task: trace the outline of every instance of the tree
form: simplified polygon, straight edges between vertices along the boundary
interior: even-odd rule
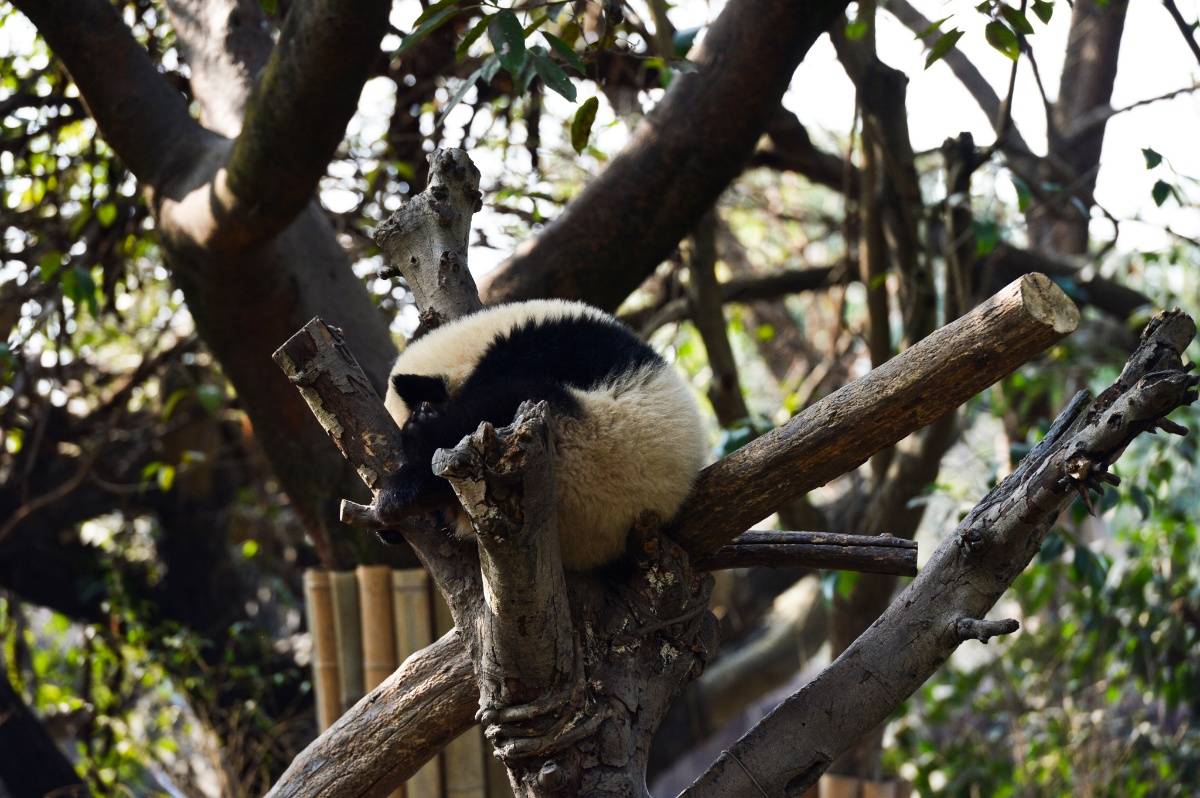
[[[1147,301],[1144,294],[1080,267],[1090,239],[1079,207],[1091,208],[1126,5],[1078,2],[1047,155],[1035,156],[1013,122],[1012,90],[1001,100],[939,28],[900,3],[887,10],[926,38],[995,122],[996,143],[982,148],[962,136],[943,149],[947,202],[930,203],[907,127],[903,76],[878,59],[872,3],[844,22],[844,2],[817,2],[798,15],[793,4],[771,0],[735,0],[724,8],[694,52],[655,2],[643,15],[614,4],[564,17],[527,9],[527,21],[562,34],[519,64],[501,64],[503,33],[483,35],[505,10],[454,4],[432,6],[402,41],[387,20],[390,4],[225,0],[110,3],[16,0],[58,61],[8,58],[14,88],[3,102],[19,121],[4,141],[28,197],[8,204],[17,279],[0,292],[6,330],[4,420],[12,451],[1,470],[0,583],[17,596],[87,621],[111,620],[118,604],[159,639],[180,628],[208,640],[242,621],[266,578],[297,589],[298,563],[412,562],[404,550],[385,551],[338,529],[335,499],[367,496],[284,376],[268,365],[270,353],[315,315],[337,326],[376,388],[394,352],[386,317],[409,295],[388,285],[382,312],[352,264],[378,278],[377,249],[363,233],[382,220],[396,194],[426,181],[426,138],[446,139],[448,115],[411,108],[495,108],[524,124],[536,166],[540,118],[569,69],[599,84],[617,107],[642,88],[669,80],[671,86],[626,148],[526,247],[485,279],[484,301],[551,295],[583,298],[614,311],[640,285],[648,301],[627,316],[645,329],[692,317],[715,378],[712,394],[723,427],[738,426],[745,342],[729,341],[731,303],[864,286],[867,313],[859,318],[871,365],[883,367],[1026,271],[1048,273],[1081,304],[1125,320]],[[715,201],[750,164],[803,175],[845,197],[848,213],[804,223],[844,239],[835,263],[759,275]],[[963,428],[951,413],[919,436],[880,451],[840,505],[787,504],[787,526],[913,535],[924,510],[914,504]],[[780,101],[815,38],[829,29],[858,94],[863,129],[858,159],[823,152]],[[815,351],[778,301],[741,310],[751,327],[773,329],[752,343],[783,380],[798,364],[812,379],[794,410],[842,385],[854,348]],[[281,684],[220,679],[211,703],[228,711],[253,692],[267,719],[296,706],[304,674],[289,655],[274,654],[256,619],[239,656],[286,675]],[[84,349],[118,341],[107,331],[81,343],[82,308],[120,319],[119,296],[149,298],[187,318],[148,323],[136,310],[118,328],[136,331],[144,359],[130,370],[108,370]],[[1031,245],[996,244],[994,223],[971,214],[972,177],[1001,163],[1015,174]],[[149,565],[81,543],[76,525],[113,512],[155,519],[158,545]],[[397,92],[382,151],[338,153],[365,81],[378,76]],[[832,638],[844,649],[888,606],[896,581],[885,576],[839,590]],[[1025,13],[994,3],[987,7],[989,38],[1018,65],[1033,62]],[[264,482],[263,454],[298,519],[283,535],[248,533],[247,508],[279,505],[269,490],[243,491]],[[363,190],[346,214],[327,213],[315,199],[331,160],[350,165]],[[751,505],[764,516],[823,481],[801,473]],[[168,665],[181,681],[218,664],[221,650],[201,645]],[[718,491],[707,510],[731,515],[709,534],[713,547],[750,525]],[[1034,412],[1009,420],[1013,439],[1053,409],[1046,393],[1021,398]],[[25,350],[35,336],[84,357],[32,360]],[[1005,371],[994,364],[954,386],[960,401]],[[286,749],[251,768],[262,787],[288,758]],[[38,392],[42,381],[83,402],[65,406]],[[170,286],[138,273],[139,264],[169,268]],[[831,459],[820,474],[827,482],[850,468],[852,461]],[[877,744],[846,768],[871,771]],[[574,132],[587,144],[586,104],[580,104]],[[915,428],[908,424],[874,440],[887,446]],[[270,557],[238,556],[271,538]],[[461,699],[442,729],[461,728]],[[934,271],[944,265],[948,291],[939,297]],[[719,283],[717,262],[743,273]],[[80,144],[91,118],[101,136]],[[783,453],[776,467],[801,465]]]

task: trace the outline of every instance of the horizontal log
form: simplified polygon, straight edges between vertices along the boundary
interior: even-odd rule
[[[736,537],[730,544],[780,544],[801,546],[806,545],[821,545],[851,547],[887,547],[916,550],[918,546],[916,541],[887,534],[863,535],[826,532],[767,530],[749,530]]]
[[[710,571],[752,567],[769,567],[774,568],[795,567],[842,570],[858,572],[912,576],[917,574],[917,550],[913,548],[808,544],[744,544],[734,543],[723,547],[713,554],[698,561],[697,568]]]

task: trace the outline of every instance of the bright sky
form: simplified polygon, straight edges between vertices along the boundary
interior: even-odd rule
[[[1151,186],[1160,178],[1177,185],[1193,203],[1200,193],[1186,176],[1200,176],[1200,91],[1123,113],[1109,121],[1096,199],[1121,222],[1119,250],[1159,249],[1171,241],[1162,228],[1163,224],[1192,237],[1200,236],[1200,214],[1169,199],[1161,209],[1151,200]],[[995,138],[988,120],[943,63],[924,69],[925,49],[907,29],[883,12],[880,16],[878,43],[881,59],[910,76],[908,95],[910,134],[917,151],[936,148],[947,138],[968,129],[982,146]],[[1200,82],[1200,68],[1160,2],[1134,2],[1128,13],[1112,105],[1118,108]],[[802,64],[784,101],[823,146],[841,146],[853,118],[854,90],[838,63],[827,37],[821,38]],[[975,10],[976,0],[914,0],[914,4],[931,20],[953,15],[942,30],[958,27],[967,34],[957,43],[1003,98],[1012,63],[985,43],[986,18]],[[1052,22],[1045,26],[1030,13],[1036,32],[1029,39],[1052,101],[1056,95],[1070,19],[1067,0],[1055,0]],[[1014,113],[1016,124],[1035,151],[1045,152],[1045,125],[1041,101],[1027,60],[1019,71]],[[672,22],[681,29],[711,22],[725,4],[682,0],[671,11]],[[603,101],[592,141],[608,152],[616,152],[629,133],[624,125],[616,124]],[[486,272],[508,253],[477,248],[471,254],[472,271]],[[484,174],[485,186],[494,181],[505,166],[483,154],[472,153]],[[403,30],[410,30],[416,6],[412,0],[397,5],[392,20]],[[549,95],[546,108],[565,120],[574,107],[555,95]],[[1164,155],[1164,163],[1153,172],[1147,171],[1141,151],[1146,146]],[[1185,19],[1200,17],[1200,0],[1178,0]],[[1111,225],[1094,213],[1093,236],[1110,238]],[[1002,200],[1015,203],[1015,191],[1003,178],[995,186]],[[452,134],[465,121],[468,110],[461,106],[447,121]],[[543,123],[543,141],[548,143],[563,135],[558,126]],[[487,232],[500,223],[485,211],[477,217],[477,224]],[[592,92],[579,82],[580,102]],[[648,95],[646,108],[657,99]]]

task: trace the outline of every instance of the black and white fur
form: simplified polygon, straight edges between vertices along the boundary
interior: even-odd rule
[[[430,464],[435,449],[452,447],[486,420],[497,427],[510,423],[524,400],[547,400],[556,416],[555,474],[562,559],[567,570],[589,570],[614,561],[624,552],[628,530],[643,511],[651,511],[665,521],[677,512],[705,459],[708,448],[702,420],[691,391],[673,368],[622,324],[604,312],[581,303],[550,299],[494,306],[436,329],[407,346],[393,367],[385,406],[400,426],[408,465],[392,476],[380,497],[391,513],[412,506],[458,506],[448,483],[432,474]],[[459,534],[472,534],[460,512]]]

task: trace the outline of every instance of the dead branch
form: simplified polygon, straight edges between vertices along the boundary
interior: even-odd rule
[[[1040,548],[1044,535],[1079,492],[1102,490],[1110,467],[1136,435],[1157,428],[1167,413],[1195,400],[1200,377],[1190,376],[1181,355],[1196,330],[1193,321],[1178,310],[1159,315],[1148,327],[1120,379],[1084,410],[1085,401],[1072,402],[1045,438],[1004,482],[987,495],[939,548],[923,571],[864,634],[818,677],[788,699],[725,753],[683,794],[686,798],[796,795],[815,782],[835,757],[884,719],[944,662],[968,631],[992,634],[1008,631],[1011,624],[981,625],[962,621],[983,617]],[[842,697],[831,708],[830,696]]]
[[[753,441],[701,473],[692,498],[675,521],[674,534],[692,553],[711,553],[793,497],[817,487],[863,463],[869,456],[951,411],[968,398],[1010,372],[1075,328],[1079,313],[1063,292],[1042,274],[1024,276],[950,325],[943,327],[862,378],[819,401],[782,426]]]
[[[697,561],[696,567],[708,571],[757,566],[773,567],[822,568],[911,576],[917,573],[917,543],[913,541],[886,535],[851,535],[815,532],[752,531],[739,536],[713,554]]]
[[[375,239],[384,252],[389,264],[403,275],[422,313],[422,328],[428,329],[446,321],[471,313],[481,308],[478,291],[467,267],[467,257],[472,215],[482,207],[478,171],[464,151],[456,149],[437,150],[431,155],[428,187],[396,211],[376,230]]]

